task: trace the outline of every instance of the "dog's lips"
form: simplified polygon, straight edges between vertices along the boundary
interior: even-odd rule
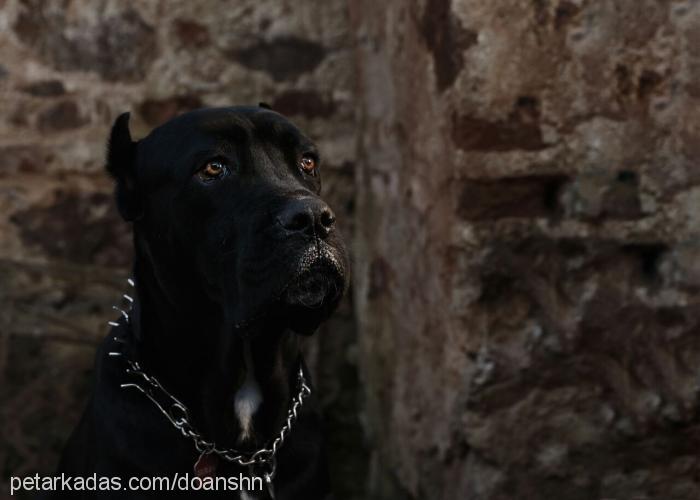
[[[284,302],[290,305],[313,309],[322,307],[328,299],[333,300],[342,293],[344,271],[337,257],[329,246],[324,244],[318,247],[314,246],[309,248],[302,253],[298,261],[293,278],[286,287],[282,298]]]
[[[235,321],[234,330],[250,330],[254,324],[264,321],[283,321],[296,331],[310,332],[334,310],[345,291],[347,278],[345,266],[341,251],[322,241],[319,241],[300,250],[285,252],[296,254],[296,258],[287,258],[292,264],[280,272],[282,282],[275,292],[251,307]]]
[[[311,309],[321,308],[327,295],[328,288],[326,279],[318,274],[309,272],[301,276],[291,284],[286,293],[285,302],[291,305],[296,305]]]

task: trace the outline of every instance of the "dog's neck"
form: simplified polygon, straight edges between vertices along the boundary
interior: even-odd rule
[[[134,271],[136,294],[132,323],[137,358],[146,369],[158,378],[166,389],[186,404],[193,418],[193,424],[210,440],[216,441],[217,446],[237,446],[247,450],[262,445],[277,433],[285,420],[291,395],[295,389],[296,373],[300,359],[298,336],[274,321],[259,321],[242,331],[233,331],[234,322],[214,304],[206,300],[199,290],[182,283],[169,289],[159,280],[153,267],[137,259]]]

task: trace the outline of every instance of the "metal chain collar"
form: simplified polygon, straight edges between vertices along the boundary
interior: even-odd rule
[[[197,451],[203,455],[213,453],[226,460],[242,466],[269,467],[269,471],[265,475],[266,481],[270,482],[275,475],[276,455],[279,449],[284,443],[291,430],[305,399],[311,394],[311,390],[307,383],[300,365],[297,375],[297,383],[300,391],[292,398],[285,423],[278,434],[269,447],[264,447],[252,452],[243,452],[229,448],[219,448],[212,442],[205,440],[192,424],[188,409],[181,401],[164,389],[156,378],[147,374],[141,367],[138,362],[131,359],[122,352],[112,351],[107,354],[113,357],[122,357],[127,363],[126,373],[136,381],[121,384],[121,388],[135,388],[148,397],[169,421],[177,429],[186,437],[192,440]],[[126,321],[130,321],[129,313],[113,305],[114,310],[119,311]],[[133,298],[125,294],[124,298],[133,305]],[[126,343],[122,338],[114,337],[115,342]],[[109,326],[120,326],[118,322],[110,321]],[[127,279],[128,283],[133,287],[135,282],[131,279]]]

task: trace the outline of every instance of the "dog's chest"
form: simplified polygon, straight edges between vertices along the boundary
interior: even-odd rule
[[[250,344],[247,341],[244,345],[244,359],[246,371],[244,382],[235,394],[234,403],[235,414],[239,424],[241,431],[239,438],[241,440],[251,437],[253,430],[253,417],[262,402],[262,396],[260,388],[255,378],[253,362],[250,348]]]

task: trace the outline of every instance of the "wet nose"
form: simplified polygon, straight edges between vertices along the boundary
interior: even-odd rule
[[[289,201],[277,216],[277,220],[286,231],[290,233],[302,233],[312,236],[316,236],[320,238],[324,238],[328,236],[332,230],[335,222],[335,215],[327,204],[318,198],[307,197]]]

